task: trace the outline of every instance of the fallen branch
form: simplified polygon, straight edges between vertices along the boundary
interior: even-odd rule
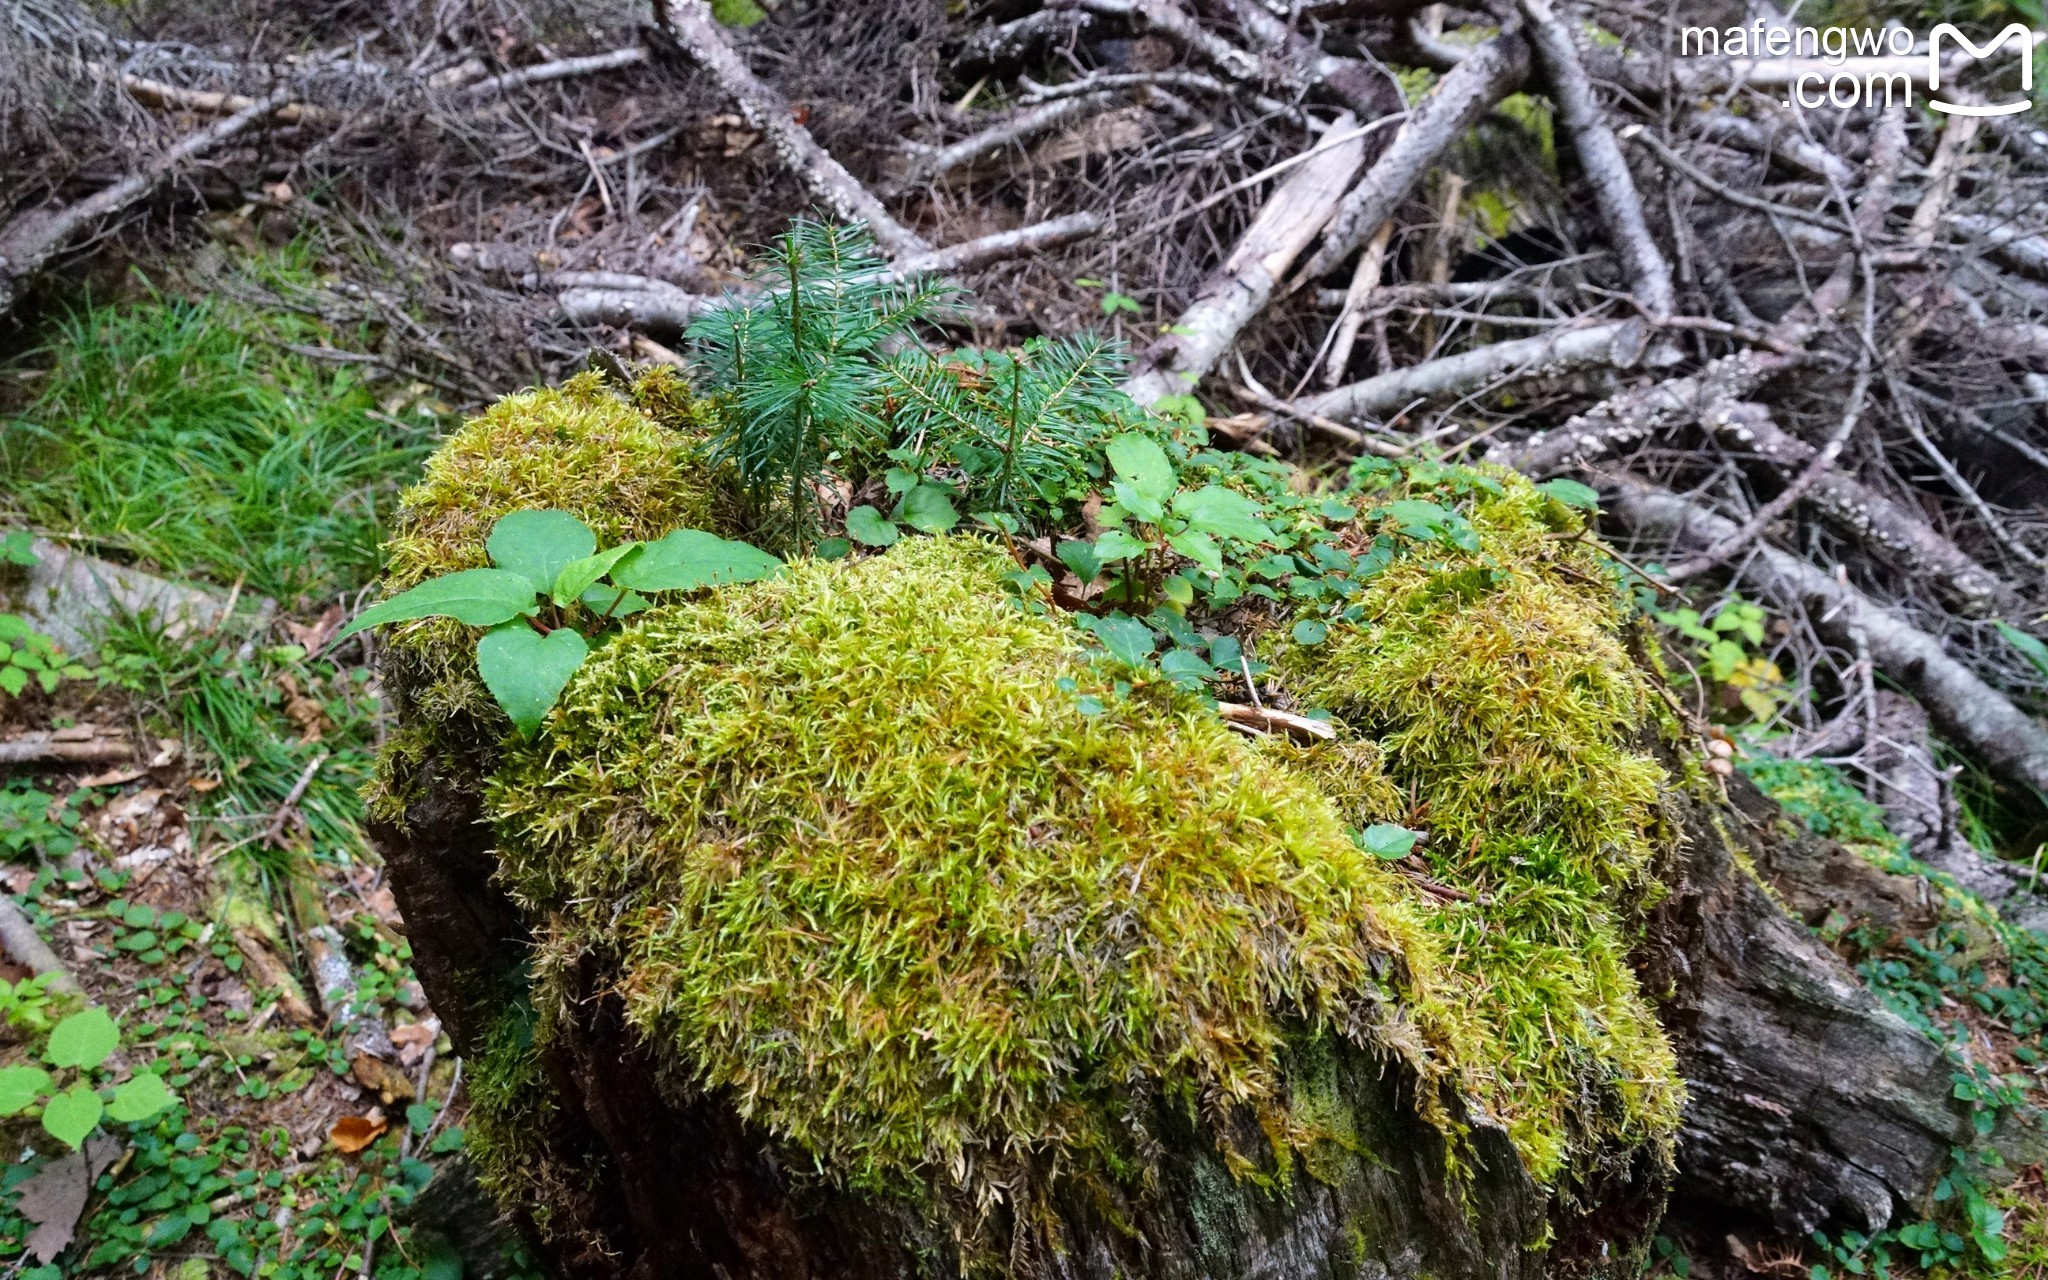
[[[1521,10],[1527,21],[1530,43],[1549,83],[1551,96],[1593,189],[1598,211],[1624,264],[1637,299],[1654,318],[1671,314],[1674,297],[1670,267],[1649,231],[1633,180],[1613,133],[1608,127],[1566,23],[1553,11],[1548,0],[1521,0]]]
[[[1499,342],[1383,374],[1295,401],[1297,411],[1342,422],[1382,417],[1415,404],[1469,395],[1499,380],[1553,376],[1595,366],[1630,368],[1640,360],[1651,331],[1645,320],[1633,319],[1565,327],[1534,337]]]
[[[928,253],[932,246],[895,219],[878,199],[821,146],[796,117],[783,97],[755,75],[729,45],[706,0],[660,0],[656,12],[663,28],[676,39],[682,51],[717,81],[751,127],[767,139],[785,164],[810,191],[845,219],[866,223],[880,245],[891,257]]]
[[[454,97],[464,100],[474,100],[506,93],[519,88],[645,64],[649,53],[643,46],[631,46],[603,53],[556,60],[516,69],[496,76],[447,86]]]
[[[47,989],[75,994],[81,990],[67,968],[43,939],[22,910],[11,897],[0,895],[0,947],[17,962],[39,975],[49,975]]]
[[[0,233],[0,316],[8,312],[20,299],[23,285],[85,229],[147,197],[188,161],[199,157],[265,121],[289,101],[289,90],[280,90],[187,137],[137,171],[89,197],[44,218],[31,213],[18,218]]]
[[[130,761],[136,757],[135,747],[127,738],[101,735],[89,726],[78,729],[30,732],[0,740],[0,765],[81,764],[110,764]]]
[[[2004,778],[2048,794],[2048,731],[1947,653],[1941,642],[1890,614],[1844,580],[1766,543],[1745,563],[1743,578],[1764,593],[1804,608],[1820,631],[1846,646],[1860,630],[1877,667],[1925,706],[1950,741],[1968,749]],[[1737,534],[1735,523],[1673,492],[1623,477],[1605,508],[1632,532],[1677,546],[1703,550]]]
[[[1209,372],[1245,327],[1272,299],[1284,275],[1327,222],[1364,159],[1364,138],[1356,136],[1320,150],[1275,189],[1228,259],[1208,281],[1165,338],[1148,351],[1125,388],[1140,404],[1150,404],[1168,395],[1187,392]],[[1356,118],[1347,112],[1339,116],[1329,131],[1332,138],[1356,133]]]
[[[1501,100],[1521,85],[1529,70],[1528,48],[1518,34],[1506,31],[1470,52],[1412,112],[1388,147],[1349,194],[1330,221],[1320,249],[1290,284],[1293,289],[1332,271],[1377,232],[1447,150]]]

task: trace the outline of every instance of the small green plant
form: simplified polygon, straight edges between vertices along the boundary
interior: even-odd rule
[[[1691,608],[1656,612],[1656,620],[1697,645],[1706,662],[1709,679],[1732,692],[1759,724],[1771,721],[1787,696],[1785,676],[1761,651],[1765,641],[1766,614],[1761,607],[1737,597],[1723,604],[1710,621]]]
[[[83,665],[67,659],[51,637],[38,632],[18,615],[0,613],[0,691],[10,696],[19,696],[33,680],[45,693],[53,693],[64,680],[88,678],[90,671]]]
[[[40,561],[33,549],[33,535],[27,531],[15,530],[0,536],[0,564],[22,568],[32,567]]]
[[[21,782],[12,782],[0,790],[0,855],[11,861],[33,858],[60,858],[76,849],[78,841],[75,833],[80,821],[79,804],[87,793],[73,790],[60,801],[47,793]]]
[[[43,1130],[76,1151],[105,1118],[120,1123],[139,1123],[153,1117],[176,1101],[164,1080],[153,1072],[138,1070],[117,1084],[105,1079],[104,1064],[120,1043],[119,1029],[104,1009],[94,1006],[68,1016],[51,1028],[41,1057],[63,1075],[56,1078],[41,1067],[25,1065],[0,1067],[0,1116],[12,1116],[38,1108]],[[71,1078],[68,1087],[58,1088],[62,1076]]]
[[[1116,570],[1105,596],[1111,600],[1145,605],[1160,594],[1183,606],[1193,603],[1196,583],[1187,575],[1171,573],[1177,557],[1184,557],[1214,579],[1223,577],[1225,544],[1256,545],[1273,541],[1274,531],[1261,520],[1260,506],[1240,492],[1212,482],[1192,489],[1182,486],[1171,461],[1156,439],[1139,432],[1127,432],[1109,439],[1104,451],[1114,474],[1109,490],[1114,502],[1103,507],[1099,517],[1107,529],[1092,544],[1068,542],[1058,550],[1062,561],[1086,583],[1106,569]]]
[[[698,590],[720,584],[761,580],[780,572],[784,562],[764,551],[697,530],[680,529],[652,542],[629,542],[598,552],[595,533],[577,517],[558,509],[511,512],[496,522],[485,547],[495,567],[467,570],[436,577],[366,610],[338,635],[336,641],[376,625],[443,616],[484,630],[476,649],[479,676],[523,736],[530,738],[590,653],[590,645],[611,623],[649,607],[643,593]]]
[[[51,1028],[50,1013],[51,998],[48,988],[55,976],[51,974],[35,974],[15,982],[0,980],[0,1018],[9,1028],[35,1036],[46,1034]]]
[[[821,520],[817,483],[830,466],[855,473],[886,446],[888,432],[882,414],[886,383],[880,351],[887,343],[904,338],[946,293],[936,286],[906,284],[894,277],[862,228],[798,221],[773,247],[774,268],[763,277],[767,297],[757,305],[732,305],[716,310],[689,330],[699,361],[730,406],[712,437],[713,456],[733,467],[763,523],[779,542],[805,548],[816,538]]]
[[[1100,308],[1104,316],[1113,317],[1123,311],[1135,316],[1142,315],[1142,308],[1135,298],[1110,288],[1104,281],[1084,277],[1075,279],[1076,286],[1088,290],[1101,292]]]

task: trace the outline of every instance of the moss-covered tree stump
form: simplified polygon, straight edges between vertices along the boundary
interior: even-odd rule
[[[1243,620],[1285,695],[1336,717],[1339,740],[1313,748],[1238,736],[1204,702],[1164,681],[1118,682],[1060,610],[1015,595],[1003,546],[969,536],[907,539],[882,555],[794,562],[777,580],[717,590],[637,616],[592,655],[534,741],[519,741],[476,679],[465,630],[442,620],[391,633],[383,670],[401,711],[373,809],[423,981],[471,1069],[473,1150],[486,1180],[571,1276],[1501,1277],[1625,1268],[1641,1256],[1676,1174],[1691,1207],[1808,1227],[1833,1216],[1866,1225],[1925,1190],[1962,1127],[1940,1062],[1764,893],[1746,869],[1788,839],[1762,813],[1731,807],[1667,704],[1611,568],[1572,510],[1510,475],[1445,472],[1480,547],[1396,560],[1364,585],[1364,621],[1305,648],[1267,616]],[[449,441],[405,504],[389,586],[482,564],[485,533],[512,509],[569,509],[611,542],[691,526],[739,535],[680,386],[652,379],[625,396],[590,378],[502,403]],[[1378,822],[1428,831],[1422,852],[1396,862],[1370,854],[1355,833]]]

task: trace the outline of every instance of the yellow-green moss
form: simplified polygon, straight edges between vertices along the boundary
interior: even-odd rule
[[[1560,507],[1522,480],[1498,472],[1501,494],[1476,493],[1469,517],[1482,545],[1476,554],[1433,548],[1401,556],[1366,587],[1362,623],[1334,629],[1326,642],[1280,654],[1285,686],[1379,744],[1386,776],[1411,800],[1409,823],[1430,833],[1426,853],[1433,875],[1479,899],[1426,914],[1445,961],[1439,980],[1454,1002],[1437,1034],[1448,1041],[1473,1098],[1506,1126],[1533,1173],[1548,1183],[1643,1144],[1668,1145],[1683,1096],[1671,1050],[1627,961],[1637,922],[1657,891],[1651,869],[1671,837],[1659,804],[1664,772],[1632,745],[1654,709],[1655,693],[1625,645],[1625,605],[1594,545],[1560,532]]]
[[[1397,1011],[1434,965],[1406,883],[1357,850],[1332,804],[1305,779],[1252,749],[1194,702],[1115,697],[1084,663],[1069,625],[1021,611],[1002,592],[1008,557],[973,538],[914,539],[863,563],[797,562],[785,577],[651,612],[589,661],[540,740],[509,755],[489,790],[508,886],[543,926],[541,983],[591,949],[607,960],[634,1026],[673,1053],[681,1072],[852,1182],[980,1205],[1004,1182],[1024,1197],[1047,1168],[1085,1176],[1124,1166],[1144,1125],[1143,1098],[1283,1111],[1286,1028],[1303,1023],[1431,1060]],[[1081,694],[1102,696],[1108,710],[1086,715]]]

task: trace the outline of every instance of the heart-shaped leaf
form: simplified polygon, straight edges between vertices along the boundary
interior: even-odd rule
[[[1599,491],[1578,481],[1567,478],[1556,478],[1535,486],[1539,491],[1565,505],[1586,510],[1597,510],[1599,506]]]
[[[142,1121],[156,1115],[174,1102],[175,1097],[159,1076],[150,1072],[139,1072],[117,1087],[108,1110],[108,1115],[117,1122],[130,1123]]]
[[[103,1106],[96,1092],[83,1085],[78,1085],[50,1099],[42,1114],[42,1125],[50,1134],[73,1149],[77,1149],[98,1124],[103,1112]]]
[[[1167,540],[1170,546],[1193,561],[1211,574],[1220,576],[1224,571],[1220,549],[1212,536],[1206,532],[1193,527],[1170,536]]]
[[[683,529],[638,548],[635,553],[621,560],[611,573],[612,583],[636,591],[695,590],[715,585],[753,581],[774,576],[785,567],[781,559],[744,543],[726,540],[702,531]]]
[[[408,591],[368,608],[335,637],[337,641],[376,625],[443,615],[473,626],[493,626],[518,616],[534,605],[537,592],[531,581],[523,574],[504,569],[467,570],[426,581]]]
[[[28,1066],[11,1066],[0,1069],[0,1116],[11,1116],[19,1113],[50,1088],[51,1080],[48,1074],[39,1068]]]
[[[494,629],[480,640],[477,652],[479,673],[484,683],[524,737],[532,737],[570,679],[588,657],[588,646],[581,635],[569,628],[559,628],[544,637],[522,622]]]
[[[52,1030],[45,1051],[46,1060],[57,1066],[88,1069],[99,1065],[119,1043],[118,1029],[105,1009],[95,1006],[65,1018]]]
[[[887,547],[894,544],[900,536],[897,526],[872,506],[863,505],[852,508],[848,513],[846,522],[847,534],[851,540],[873,547]]]
[[[528,510],[509,513],[496,522],[485,548],[497,567],[519,573],[530,581],[536,594],[548,593],[565,566],[595,553],[597,539],[589,527],[570,513],[558,510]]]
[[[1135,494],[1153,504],[1163,504],[1171,497],[1176,486],[1174,470],[1164,451],[1156,441],[1142,433],[1126,432],[1111,438],[1105,446],[1105,454],[1118,478],[1127,483]]]
[[[959,517],[948,491],[941,486],[925,483],[910,491],[903,501],[903,519],[914,528],[933,535],[945,533],[957,524]]]
[[[1194,529],[1216,536],[1256,543],[1273,539],[1272,530],[1259,519],[1260,508],[1243,494],[1212,483],[1196,490],[1177,494],[1172,504],[1175,514],[1188,521]]]
[[[1077,541],[1065,541],[1058,546],[1056,554],[1061,561],[1084,585],[1091,582],[1100,575],[1103,565],[1092,543]]]
[[[623,558],[642,545],[637,542],[630,542],[572,562],[561,569],[552,585],[551,594],[555,604],[564,606],[579,599]]]
[[[1402,826],[1393,824],[1376,824],[1366,828],[1359,837],[1359,844],[1366,851],[1384,860],[1399,860],[1411,852],[1420,838],[1420,833]]]
[[[1111,528],[1100,535],[1092,548],[1099,564],[1113,564],[1144,554],[1148,549],[1148,544],[1120,528]]]
[[[1095,634],[1112,658],[1128,666],[1139,667],[1149,660],[1156,644],[1156,638],[1152,630],[1142,622],[1121,614],[1113,614],[1104,617],[1076,616],[1077,623]]]

